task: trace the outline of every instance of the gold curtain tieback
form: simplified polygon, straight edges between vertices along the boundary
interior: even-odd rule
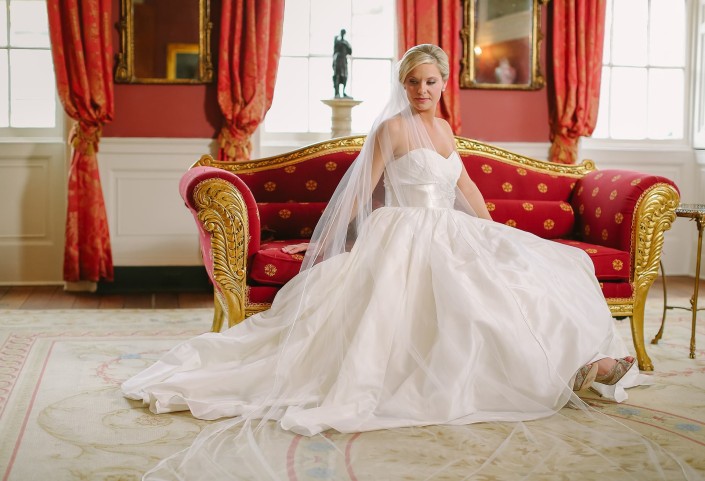
[[[83,124],[77,121],[72,127],[69,136],[69,141],[75,150],[87,155],[94,155],[98,151],[98,147],[102,133],[102,126],[100,125],[95,126]]]

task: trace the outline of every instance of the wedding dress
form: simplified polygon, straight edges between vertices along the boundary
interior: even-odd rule
[[[583,364],[602,358],[628,355],[594,276],[592,262],[582,250],[554,243],[505,225],[467,215],[452,208],[462,161],[454,151],[447,159],[431,149],[416,149],[388,164],[403,188],[407,203],[403,208],[389,191],[385,206],[373,212],[351,251],[315,265],[307,275],[300,274],[284,286],[270,309],[223,333],[208,333],[182,344],[146,370],[123,384],[126,396],[145,401],[155,413],[189,410],[200,419],[230,417],[273,407],[265,399],[272,390],[277,361],[288,363],[286,386],[279,389],[276,404],[289,399],[276,416],[284,429],[309,435],[331,428],[343,433],[405,426],[529,420],[551,415],[568,401],[572,393],[570,379]],[[281,356],[279,349],[299,302],[305,306],[297,321],[306,328],[297,330],[286,346],[296,356]],[[328,362],[329,340],[340,337],[342,356],[333,363]],[[635,368],[617,384],[617,396],[623,400],[623,388],[638,382]],[[309,287],[303,300],[301,295],[307,282]]]

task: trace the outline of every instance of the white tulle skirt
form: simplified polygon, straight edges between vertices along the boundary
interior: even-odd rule
[[[272,308],[222,333],[207,333],[178,345],[153,365],[122,385],[125,396],[145,402],[155,414],[186,410],[201,419],[229,418],[206,427],[189,448],[166,459],[144,476],[148,480],[381,479],[614,479],[645,472],[639,479],[699,479],[692,469],[630,429],[584,405],[571,390],[574,374],[582,365],[606,356],[619,357],[627,354],[594,275],[591,261],[583,251],[548,241],[524,232],[448,209],[383,207],[373,212],[351,252],[331,258],[298,275],[279,291]],[[635,367],[615,386],[597,386],[603,394],[618,400],[626,399],[625,388],[645,381]],[[560,410],[568,403],[577,409]]]
[[[571,379],[581,365],[606,356],[617,357],[629,354],[615,330],[588,256],[581,250],[547,241],[525,232],[448,209],[384,207],[374,212],[352,251],[319,264],[294,278],[279,292],[272,308],[222,333],[208,333],[181,344],[148,369],[123,384],[125,396],[144,400],[155,414],[189,409],[197,418],[212,419],[242,415],[263,416],[270,411],[284,429],[310,435],[332,428],[343,433],[432,424],[466,424],[487,421],[518,421],[546,417],[562,407],[571,396]],[[639,382],[636,369],[606,394],[624,400],[623,388]]]

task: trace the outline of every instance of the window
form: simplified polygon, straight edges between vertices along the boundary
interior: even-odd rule
[[[388,98],[392,66],[395,61],[395,0],[286,0],[285,5],[284,25],[281,56],[272,106],[265,118],[264,127],[265,133],[322,133],[331,131],[331,109],[320,101],[334,96],[332,59],[334,39],[342,28],[346,30],[345,38],[352,45],[352,54],[349,58],[349,66],[346,93],[363,102],[352,110],[352,132],[366,132],[370,128],[375,117]]]
[[[686,75],[687,0],[608,0],[607,4],[600,103],[597,126],[593,134],[595,138],[618,139],[680,140],[684,138],[685,125]]]
[[[55,81],[48,29],[47,8],[45,0],[0,0],[0,135],[7,136],[42,135],[60,135],[59,115],[60,111],[57,105]]]
[[[701,149],[705,149],[705,73],[705,38],[705,0],[699,0],[697,7],[695,34],[696,64],[695,71],[700,74],[694,76],[695,86],[694,90],[695,92],[694,113],[693,126],[694,137],[693,142],[695,148]]]

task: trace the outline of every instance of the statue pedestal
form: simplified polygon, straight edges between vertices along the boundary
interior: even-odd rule
[[[334,98],[330,99],[326,99],[321,101],[332,108],[332,138],[347,136],[351,135],[351,109],[363,102],[362,101],[349,98]]]

